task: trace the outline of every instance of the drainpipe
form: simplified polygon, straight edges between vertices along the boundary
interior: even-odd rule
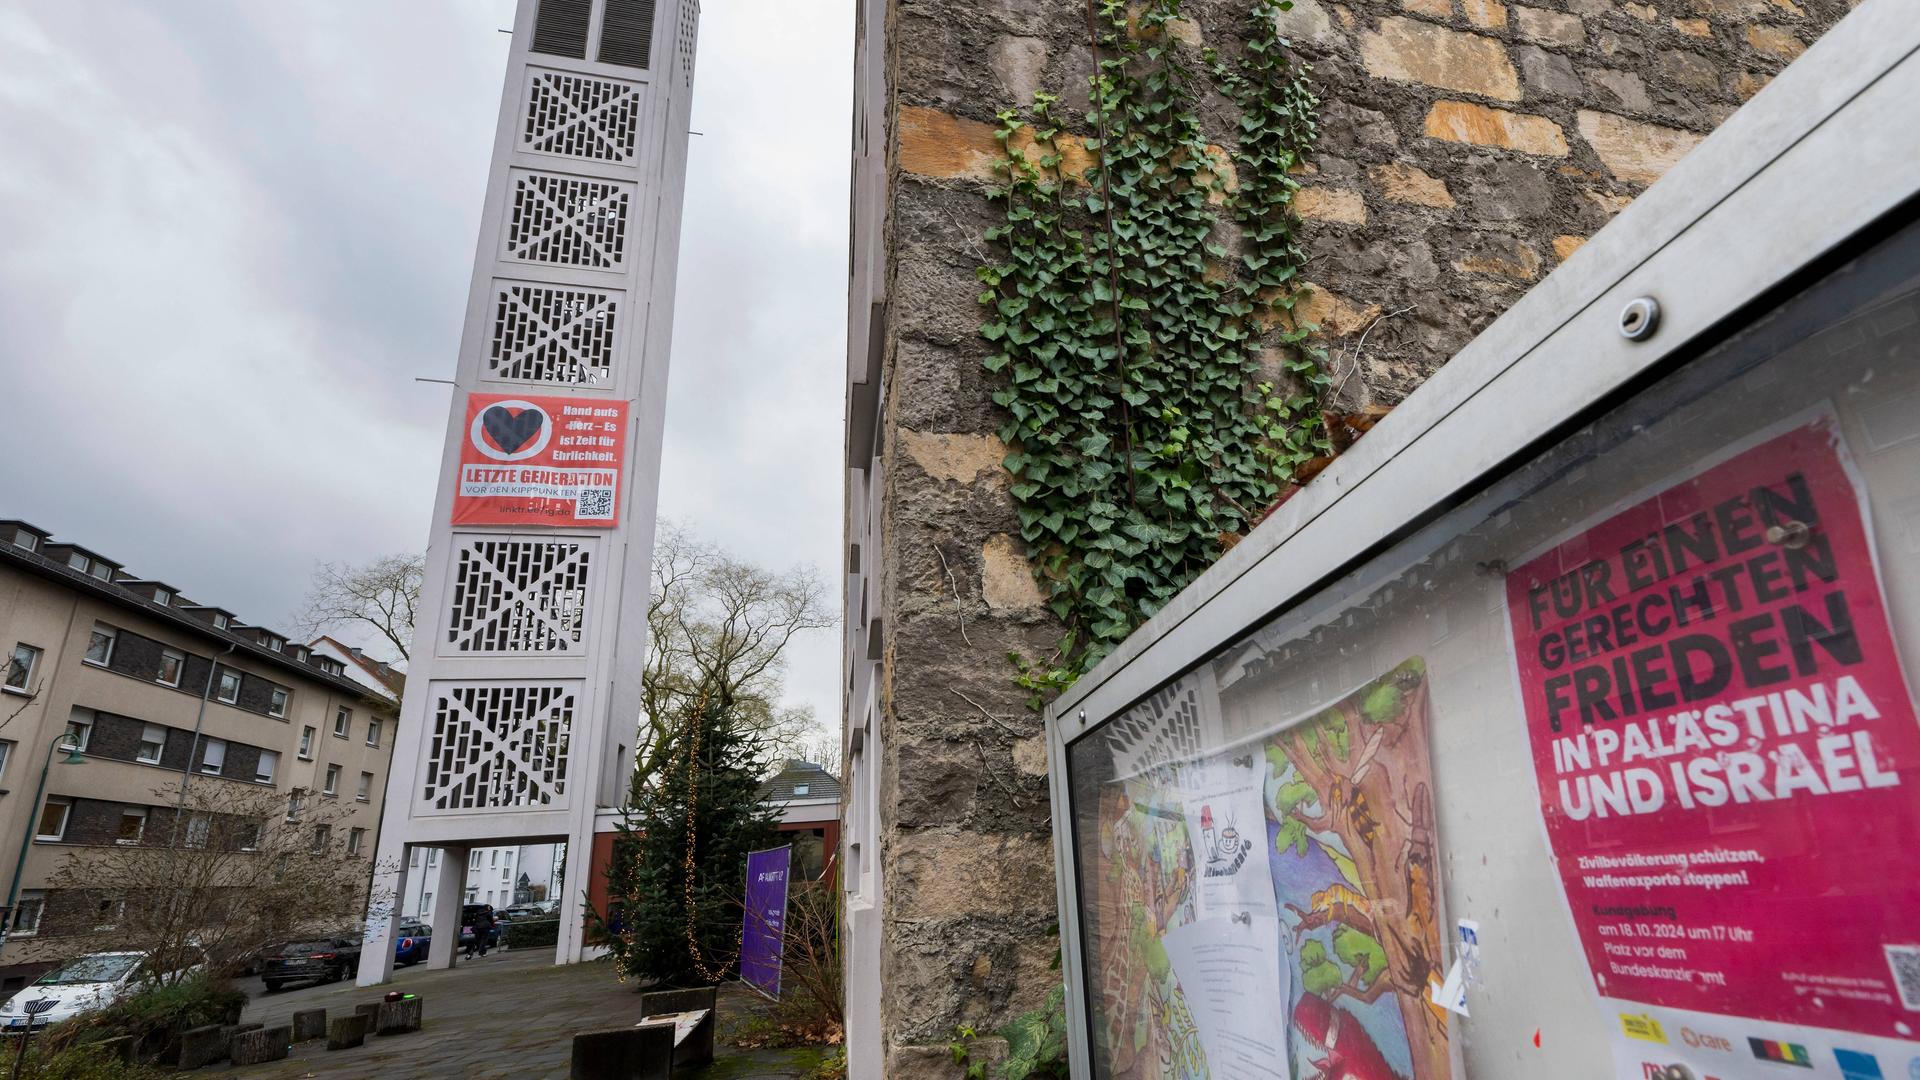
[[[230,642],[225,650],[212,659],[208,675],[199,704],[189,749],[189,758],[184,770],[170,831],[169,847],[177,846],[179,838],[179,829],[188,787],[195,770],[195,761],[199,748],[206,708],[221,665],[219,660],[234,653],[236,646]]]

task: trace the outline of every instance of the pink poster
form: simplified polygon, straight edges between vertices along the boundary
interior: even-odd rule
[[[1864,503],[1831,415],[1822,414],[1600,520],[1507,576],[1507,599],[1521,691],[1547,833],[1586,955],[1602,997],[1649,1005],[1900,1038],[1920,1024],[1920,731],[1893,642],[1863,514]]]

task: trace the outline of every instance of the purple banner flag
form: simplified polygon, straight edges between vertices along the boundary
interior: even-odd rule
[[[745,896],[745,912],[740,965],[742,981],[772,998],[779,999],[791,845],[748,854]]]

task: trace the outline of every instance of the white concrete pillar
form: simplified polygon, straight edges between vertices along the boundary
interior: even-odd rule
[[[455,955],[459,952],[462,925],[461,910],[465,900],[465,889],[470,849],[465,847],[442,847],[434,887],[434,901],[428,921],[432,929],[432,944],[425,966],[431,969],[453,968]]]
[[[395,837],[390,845],[383,842],[382,850],[376,853],[375,871],[363,935],[361,957],[356,972],[356,983],[363,987],[389,982],[393,971],[395,930],[401,914],[408,884],[410,848]],[[389,854],[387,847],[398,848]]]

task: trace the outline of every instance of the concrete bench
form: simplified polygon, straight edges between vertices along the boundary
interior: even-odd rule
[[[240,1033],[233,1036],[230,1051],[231,1062],[236,1066],[256,1064],[285,1059],[288,1055],[292,1039],[292,1029],[290,1024]]]
[[[328,1025],[327,1040],[327,1050],[332,1051],[363,1046],[369,1023],[367,1014],[357,1013],[352,1016],[345,1016],[333,1019]]]
[[[296,1044],[312,1040],[327,1037],[328,1022],[325,1008],[296,1011],[292,1016],[293,1040]]]
[[[670,1018],[676,1022],[677,1029],[673,1064],[675,1068],[698,1068],[713,1061],[718,986],[691,989],[645,992],[642,996],[641,1005],[646,1017],[643,1023]]]
[[[218,1062],[228,1056],[229,1032],[224,1025],[214,1024],[188,1029],[181,1034],[178,1067],[182,1070],[196,1069]]]

